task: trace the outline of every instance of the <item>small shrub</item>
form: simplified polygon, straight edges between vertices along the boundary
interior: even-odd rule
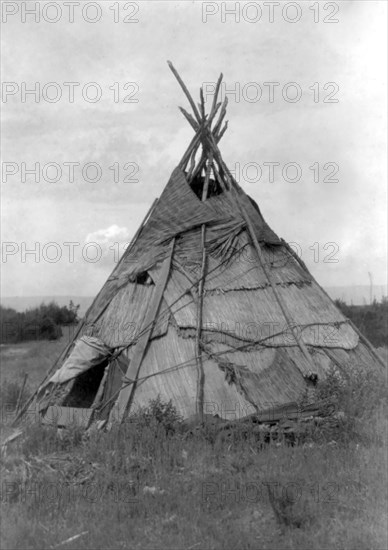
[[[346,370],[332,367],[325,380],[319,382],[317,388],[317,399],[327,399],[334,407],[336,411],[342,411],[346,414],[359,418],[372,411],[386,395],[386,381],[381,378],[375,371],[367,371],[364,366],[354,365]]]
[[[175,406],[173,405],[171,400],[167,403],[162,401],[159,395],[154,399],[150,400],[148,407],[142,407],[133,413],[129,418],[130,423],[134,423],[141,428],[163,428],[166,433],[174,433],[182,422],[183,418],[179,415]]]
[[[330,421],[323,423],[319,430],[320,435],[325,439],[330,438],[337,438],[349,440],[358,440],[366,435],[362,433],[362,427],[368,419],[372,417],[385,399],[387,395],[387,387],[386,380],[375,371],[367,371],[364,366],[354,365],[345,370],[332,367],[326,378],[318,383],[316,394],[317,400],[326,400],[329,409],[333,410],[333,415]]]

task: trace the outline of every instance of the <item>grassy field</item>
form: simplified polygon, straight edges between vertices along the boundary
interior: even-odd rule
[[[386,373],[354,373],[352,380],[333,389],[345,419],[331,430],[316,429],[296,445],[291,446],[281,439],[265,444],[252,434],[242,434],[237,431],[220,438],[205,430],[189,437],[179,429],[167,433],[163,424],[146,422],[140,415],[138,421],[107,433],[95,432],[86,436],[76,429],[61,433],[52,428],[32,425],[25,428],[25,434],[9,446],[2,456],[1,477],[2,549],[62,548],[69,549],[124,548],[155,549],[323,549],[384,549],[388,548],[386,527],[387,505]],[[28,392],[39,382],[68,339],[66,334],[59,343],[36,342],[1,348],[2,405],[16,402],[24,372],[28,372]],[[10,414],[3,415],[3,428],[7,434]]]

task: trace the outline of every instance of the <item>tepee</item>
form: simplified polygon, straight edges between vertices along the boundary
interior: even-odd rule
[[[257,205],[235,181],[222,158],[218,145],[227,127],[225,120],[227,101],[217,102],[222,76],[218,79],[211,107],[206,115],[202,89],[198,107],[173,65],[168,62],[191,106],[193,113],[180,109],[194,131],[194,137],[159,198],[155,201],[132,241],[87,312],[73,340],[47,375],[35,395],[41,417],[47,422],[55,421],[60,425],[76,422],[86,427],[95,421],[101,423],[122,422],[130,413],[158,396],[164,401],[171,401],[183,417],[215,415],[225,419],[238,419],[297,402],[320,380],[324,378],[332,365],[344,370],[353,363],[364,364],[369,370],[382,361],[371,345],[337,308],[289,245],[275,234],[265,221]]]

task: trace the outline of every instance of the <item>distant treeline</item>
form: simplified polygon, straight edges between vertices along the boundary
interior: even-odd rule
[[[61,326],[74,324],[78,322],[78,311],[80,306],[74,304],[71,300],[69,306],[61,307],[53,301],[48,304],[43,303],[38,307],[29,309],[22,313],[18,312],[11,308],[7,308],[0,306],[1,332],[0,339],[2,343],[14,343],[32,340],[56,340],[62,336],[62,331]]]
[[[335,302],[344,315],[354,323],[364,336],[366,336],[375,347],[378,347],[387,345],[388,339],[388,298],[384,297],[380,302],[375,301],[369,305],[349,305],[341,300],[336,300]]]

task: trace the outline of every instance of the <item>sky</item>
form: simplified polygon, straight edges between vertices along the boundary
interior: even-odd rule
[[[220,145],[224,159],[246,192],[256,200],[266,221],[278,235],[290,242],[323,286],[369,284],[368,271],[376,285],[386,284],[386,179],[386,34],[387,2],[371,0],[321,3],[307,1],[274,3],[254,2],[145,1],[137,2],[2,2],[2,204],[2,296],[94,295],[104,282],[154,200],[159,196],[193,135],[177,107],[189,105],[165,62],[170,58],[197,100],[200,86],[204,86],[207,109],[211,104],[211,91],[221,71],[224,76],[223,96],[227,95],[229,127]]]

